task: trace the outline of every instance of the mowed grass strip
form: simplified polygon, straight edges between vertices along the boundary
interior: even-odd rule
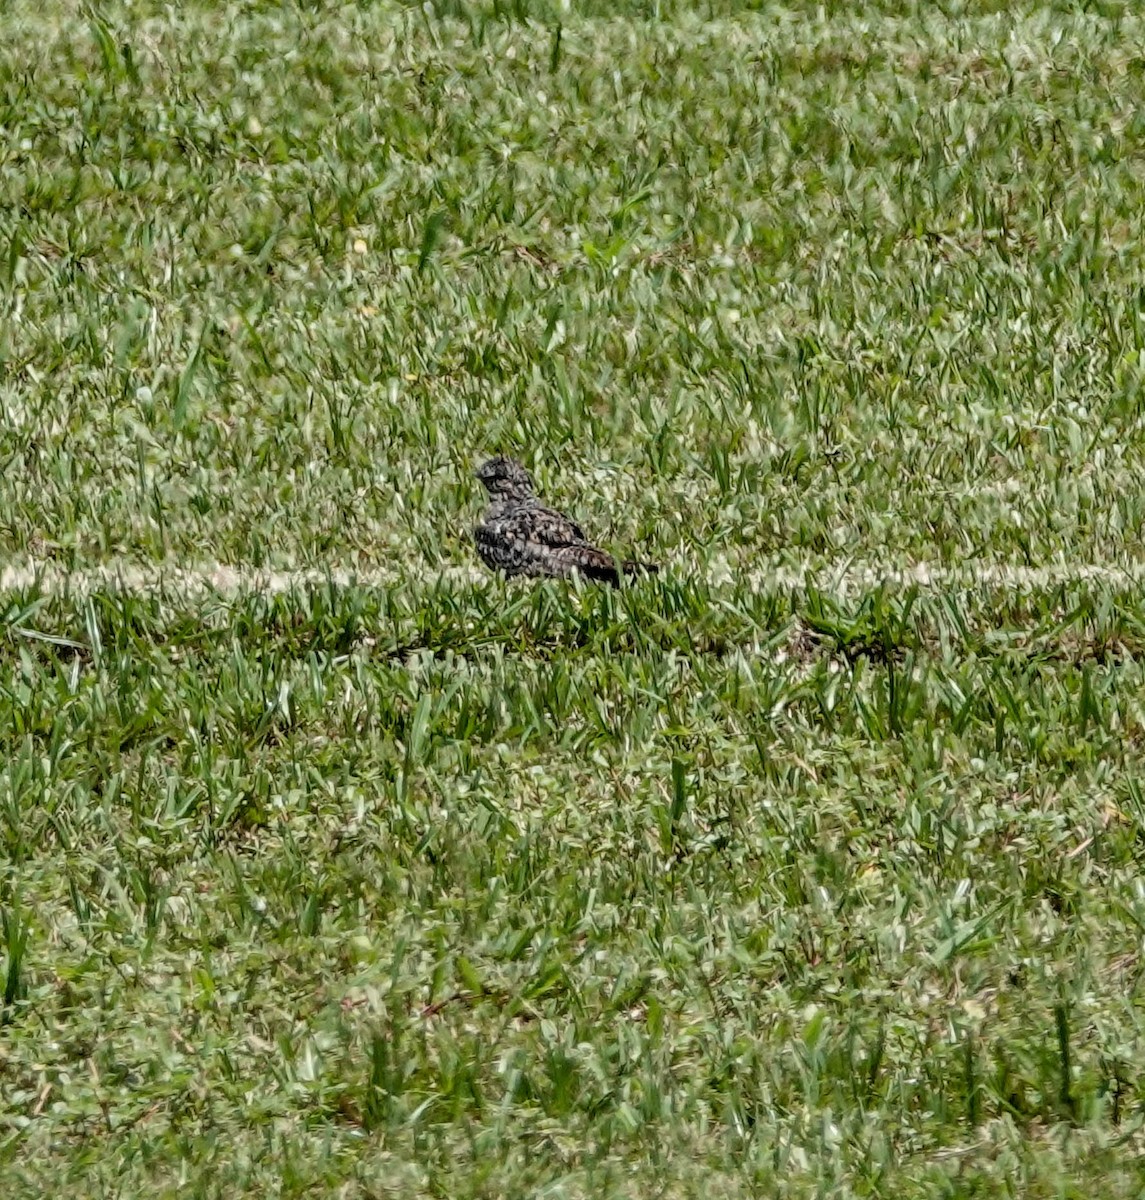
[[[779,1195],[1136,1195],[1141,1186],[1142,604],[1132,577],[1142,550],[1141,18],[1127,6],[591,6],[16,5],[0,38],[0,548],[8,564],[50,564],[53,580],[12,579],[0,601],[0,1177],[13,1197],[65,1186],[78,1195]],[[471,576],[476,460],[497,449],[522,455],[550,497],[611,548],[666,562],[665,573],[623,592]],[[234,571],[235,588],[164,586],[165,567],[209,562]],[[156,588],[99,580],[122,565]],[[287,571],[275,595],[241,582]]]

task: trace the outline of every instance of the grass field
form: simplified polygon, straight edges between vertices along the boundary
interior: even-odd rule
[[[1145,20],[1130,3],[669,3],[185,4],[13,0],[0,10],[0,1184],[4,1196],[814,1197],[1138,1197],[1145,1186],[1145,284]],[[662,574],[619,591],[555,582],[503,582],[480,569],[468,534],[484,503],[472,467],[494,451],[516,454],[606,547],[664,563]]]

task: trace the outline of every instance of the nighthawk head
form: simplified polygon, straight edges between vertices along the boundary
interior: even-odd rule
[[[531,498],[534,493],[533,481],[527,470],[516,460],[501,456],[497,456],[486,461],[477,469],[477,477],[485,487],[491,499],[505,501],[523,501]]]

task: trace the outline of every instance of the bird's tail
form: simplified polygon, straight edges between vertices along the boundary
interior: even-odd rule
[[[654,563],[636,561],[632,560],[622,562],[622,569],[625,576],[635,576],[649,574],[656,574],[659,570],[659,565]]]
[[[658,564],[629,560],[620,563],[621,572],[618,576],[614,560],[609,560],[606,564],[602,564],[588,571],[589,576],[617,587],[623,579],[654,574],[658,572],[659,568]]]
[[[618,574],[616,561],[607,553],[587,545],[578,545],[561,548],[560,557],[563,569],[576,569],[585,578],[618,586],[623,577],[657,572],[658,568],[655,564],[627,561],[621,563],[621,574]]]

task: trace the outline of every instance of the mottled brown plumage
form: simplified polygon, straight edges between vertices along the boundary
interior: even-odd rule
[[[484,462],[476,474],[488,492],[490,504],[474,534],[478,553],[487,565],[510,576],[519,575],[567,577],[574,572],[591,579],[616,585],[620,582],[616,559],[590,544],[579,526],[565,515],[544,505],[536,498],[532,478],[521,464],[510,458],[496,457]],[[620,564],[620,570],[625,576],[658,570],[656,565],[626,561]]]

